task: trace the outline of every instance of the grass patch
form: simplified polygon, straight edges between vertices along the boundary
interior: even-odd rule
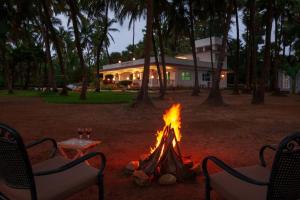
[[[19,97],[38,97],[42,94],[41,93],[40,91],[28,90],[14,90],[14,93],[9,95],[7,90],[0,90],[0,97],[10,96]]]
[[[70,92],[69,91],[68,96],[60,96],[59,94],[55,93],[42,94],[43,99],[47,102],[49,103],[64,104],[109,104],[126,103],[130,103],[132,102],[134,98],[134,94],[125,92],[121,92],[103,91],[99,93],[91,92],[87,92],[87,99],[85,100],[81,100],[79,99],[80,95],[80,93]]]
[[[87,99],[85,100],[81,100],[79,99],[80,95],[80,93],[74,92],[68,92],[68,96],[62,96],[57,93],[49,92],[51,93],[43,93],[39,91],[29,90],[15,90],[13,94],[8,94],[7,90],[0,90],[0,97],[39,97],[43,98],[44,101],[48,103],[65,104],[110,104],[127,103],[131,103],[136,95],[134,93],[126,92],[101,91],[100,93],[90,92],[87,93]]]

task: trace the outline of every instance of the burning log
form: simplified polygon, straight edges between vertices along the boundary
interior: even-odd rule
[[[165,125],[162,131],[158,131],[157,136],[157,140],[155,148],[151,150],[150,154],[148,156],[144,156],[139,162],[139,166],[137,170],[143,172],[151,179],[159,178],[165,175],[170,175],[166,177],[170,177],[175,176],[177,181],[183,181],[189,178],[195,177],[197,175],[193,169],[193,162],[188,158],[183,157],[181,153],[179,141],[181,140],[181,136],[180,129],[181,125],[180,112],[180,104],[176,104],[171,107],[166,113],[163,117],[165,122]]]
[[[188,166],[184,164],[183,158],[182,158],[178,142],[175,138],[175,134],[173,129],[169,126],[166,130],[160,144],[153,153],[149,155],[149,157],[144,160],[140,162],[139,170],[144,171],[149,176],[153,175],[158,177],[164,174],[171,174],[175,176],[178,181],[182,181],[195,175],[191,168],[193,166]],[[174,146],[173,144],[174,138],[176,142]]]

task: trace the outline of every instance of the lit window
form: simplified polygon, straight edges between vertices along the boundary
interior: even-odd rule
[[[191,80],[192,79],[191,74],[190,72],[182,72],[181,75],[181,80]]]

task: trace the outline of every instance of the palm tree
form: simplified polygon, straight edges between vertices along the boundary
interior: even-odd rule
[[[46,56],[47,62],[49,66],[48,79],[48,86],[50,89],[51,87],[53,92],[57,92],[57,88],[55,80],[55,70],[52,61],[50,46],[49,32],[46,26],[44,30],[44,38],[46,50]],[[43,26],[45,25],[40,25]]]
[[[213,50],[212,37],[212,33],[214,17],[214,8],[215,2],[213,1],[209,1],[208,4],[209,9],[210,13],[209,20],[209,30],[210,46],[210,53],[211,69],[211,75],[213,78],[214,74],[214,67]],[[212,82],[213,84],[213,81]]]
[[[88,14],[89,18],[92,18],[93,23],[92,24],[94,27],[95,31],[93,34],[93,38],[95,45],[96,57],[95,61],[96,69],[96,79],[97,77],[96,83],[95,92],[100,92],[100,58],[101,50],[104,50],[103,46],[105,41],[106,36],[107,37],[109,21],[108,14],[110,2],[109,0],[97,1],[91,1],[87,0],[89,1],[83,1],[83,5],[86,7]]]
[[[162,27],[161,29],[162,23],[161,24],[162,18],[161,20],[162,16],[167,14],[168,11],[170,6],[168,1],[155,1],[154,6],[154,21],[155,27],[157,30],[158,40],[160,52],[161,61],[163,76],[163,86],[161,91],[160,98],[163,99],[166,93],[167,85],[167,75],[165,57],[165,53],[164,38],[162,32]]]
[[[57,92],[57,88],[55,78],[55,70],[52,61],[50,45],[50,39],[49,32],[47,28],[44,24],[40,24],[41,31],[43,36],[45,46],[46,62],[48,66],[48,78],[47,91],[51,91],[50,90],[52,87],[52,91]]]
[[[77,50],[78,55],[79,57],[80,63],[82,70],[82,88],[80,96],[80,99],[85,100],[86,98],[88,79],[87,67],[84,60],[83,55],[82,46],[80,40],[80,34],[78,26],[78,21],[77,17],[81,14],[80,13],[78,6],[77,1],[69,0],[67,1],[70,8],[70,15],[72,20],[74,33],[75,37],[75,42]]]
[[[148,90],[149,77],[150,69],[150,57],[152,49],[152,41],[153,21],[153,0],[148,0],[146,1],[147,13],[146,32],[145,44],[145,48],[144,52],[145,56],[144,63],[144,68],[143,73],[142,84],[136,100],[138,101],[136,102],[150,103],[151,101],[149,97]]]
[[[197,59],[196,50],[195,41],[194,24],[194,20],[195,22],[194,15],[194,11],[193,2],[192,0],[188,0],[189,12],[189,23],[190,21],[189,27],[190,25],[189,30],[190,42],[192,49],[192,53],[193,57],[194,67],[195,79],[194,86],[192,94],[192,96],[198,96],[200,91],[199,85],[198,74],[198,68]]]
[[[57,53],[59,63],[61,72],[62,84],[62,90],[60,94],[62,95],[66,95],[68,94],[67,90],[66,83],[65,65],[62,54],[61,42],[60,42],[55,29],[52,23],[52,19],[51,21],[52,15],[50,10],[51,8],[50,2],[47,1],[49,0],[41,0],[41,4],[42,8],[40,8],[41,11],[43,7],[43,14],[44,14],[42,18],[43,21],[42,21],[50,32],[51,40],[52,40]]]
[[[158,57],[158,53],[155,40],[154,32],[153,30],[152,37],[152,41],[153,49],[155,60],[157,67],[157,71],[159,79],[160,93],[160,98],[163,99],[164,95],[165,91],[164,93],[164,86],[162,81],[162,77],[161,73],[159,60]]]
[[[96,92],[100,92],[100,75],[99,77],[100,71],[100,52],[103,47],[104,39],[107,35],[108,29],[108,20],[109,22],[108,14],[108,10],[109,6],[108,1],[105,6],[105,16],[103,22],[104,20],[104,29],[101,36],[100,41],[97,48],[96,60],[97,72],[97,77]]]
[[[264,104],[265,96],[265,90],[268,73],[270,69],[271,59],[271,36],[273,17],[273,0],[268,0],[267,3],[266,23],[265,43],[264,54],[264,59],[263,68],[261,71],[261,75],[258,88],[253,92],[252,104]]]
[[[160,98],[163,99],[166,93],[167,85],[167,74],[166,69],[165,54],[164,43],[161,28],[160,17],[157,13],[155,16],[155,23],[156,25],[158,38],[159,44],[160,53],[162,66],[163,76],[163,84],[161,88],[162,88],[160,95]]]
[[[224,22],[224,29],[223,27],[224,32],[223,33],[222,44],[219,57],[218,58],[218,62],[216,71],[213,78],[214,83],[213,83],[208,97],[205,102],[207,104],[212,105],[216,105],[216,106],[225,104],[224,103],[219,86],[221,73],[223,67],[223,63],[225,58],[227,46],[228,33],[230,28],[231,20],[231,16],[233,9],[234,5],[233,0],[229,0],[226,11],[226,17],[224,17],[225,21]]]
[[[240,44],[239,27],[239,22],[238,9],[237,0],[234,0],[234,7],[236,28],[236,35],[237,39],[236,52],[236,59],[234,69],[234,87],[233,94],[239,95],[239,77],[238,73],[239,71],[240,55]]]
[[[244,91],[245,93],[249,93],[251,90],[252,79],[251,60],[251,42],[250,37],[251,39],[250,30],[249,32],[250,28],[249,26],[250,22],[249,12],[250,14],[248,7],[250,6],[245,6],[247,7],[244,10],[243,24],[244,23],[246,27],[246,32],[244,38],[245,42],[246,42],[245,46],[246,52],[246,65],[245,76],[245,80],[246,82]],[[249,4],[249,3],[250,2],[246,3]]]

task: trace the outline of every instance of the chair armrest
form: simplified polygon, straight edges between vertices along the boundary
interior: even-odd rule
[[[0,192],[0,200],[9,200],[4,194]]]
[[[41,144],[45,142],[51,142],[53,146],[53,149],[50,157],[52,158],[56,155],[57,149],[57,144],[55,140],[51,138],[42,138],[42,139],[35,141],[34,141],[30,143],[25,146],[26,148],[27,149],[28,149],[37,145]]]
[[[264,153],[266,149],[270,149],[274,151],[278,150],[277,149],[278,145],[274,144],[272,145],[268,145],[262,146],[259,153],[259,157],[261,164],[261,166],[266,167],[266,162],[264,157]]]
[[[239,179],[248,183],[263,186],[268,185],[269,183],[256,180],[245,175],[232,168],[226,164],[221,160],[213,156],[209,156],[205,158],[202,163],[203,173],[206,178],[209,179],[209,176],[207,168],[207,164],[209,160],[216,164],[219,167],[231,175]]]
[[[62,172],[67,170],[85,161],[94,157],[99,156],[101,159],[101,165],[99,170],[99,174],[102,174],[105,167],[106,162],[106,158],[104,154],[100,152],[93,152],[88,154],[87,154],[79,158],[64,165],[60,167],[54,169],[43,171],[38,172],[34,173],[34,176],[40,176],[49,175]]]

